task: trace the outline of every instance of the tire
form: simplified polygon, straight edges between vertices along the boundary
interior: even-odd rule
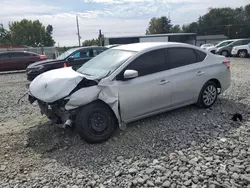
[[[221,55],[225,56],[226,57],[230,56],[229,55],[229,52],[227,50],[223,50],[221,53]]]
[[[212,81],[208,81],[202,88],[200,92],[197,104],[202,108],[208,108],[212,106],[213,106],[217,99],[218,93],[217,84]],[[206,96],[208,97],[205,97]],[[212,101],[209,101],[210,100]]]
[[[113,135],[116,130],[118,126],[116,118],[113,112],[109,107],[104,104],[100,102],[94,102],[87,105],[80,109],[80,110],[76,117],[76,130],[82,139],[91,144],[100,143],[101,143],[110,139],[109,138]]]
[[[238,56],[242,58],[246,58],[247,56],[247,52],[244,50],[242,50],[238,52]]]

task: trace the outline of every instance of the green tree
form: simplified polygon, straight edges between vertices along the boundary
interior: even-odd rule
[[[37,47],[38,46],[52,46],[56,43],[55,42],[52,37],[53,26],[49,25],[48,24],[47,28],[38,20],[33,21],[25,19],[23,19],[23,20],[10,23],[9,26],[10,34],[11,32],[12,45],[24,45]]]
[[[82,46],[97,46],[98,45],[99,47],[100,43],[100,39],[101,41],[101,45],[104,46],[104,40],[105,38],[103,34],[101,38],[99,38],[99,37],[95,39],[87,40],[85,40],[82,44]]]
[[[199,18],[197,22],[192,22],[191,24],[183,25],[182,28],[183,32],[195,32],[199,34],[197,35],[210,35],[223,34],[229,37],[230,38],[244,38],[249,37],[250,31],[250,4],[244,7],[239,7],[234,9],[230,8],[210,8],[208,13],[200,17]]]
[[[171,26],[172,28],[171,21],[165,16],[163,16],[159,18],[154,17],[152,18],[146,31],[146,33],[147,35],[152,34],[159,34],[170,33],[171,31],[170,32]]]
[[[170,28],[170,32],[173,33],[178,33],[182,32],[181,27],[180,29],[180,25],[174,25],[174,26]]]
[[[10,32],[6,30],[3,26],[3,24],[0,24],[0,45],[11,45],[11,37]]]

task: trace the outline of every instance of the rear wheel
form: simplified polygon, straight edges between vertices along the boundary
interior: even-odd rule
[[[77,115],[76,118],[76,129],[82,139],[83,139],[87,142],[92,144],[96,143],[100,143],[108,140],[114,133],[117,127],[117,123],[116,118],[113,112],[109,107],[104,104],[100,102],[93,102],[83,107]]]
[[[218,91],[216,83],[212,81],[208,81],[203,87],[200,92],[197,104],[201,107],[204,108],[208,108],[210,107],[216,102],[218,94]]]
[[[244,58],[248,55],[247,54],[246,50],[242,50],[238,52],[238,56],[242,58]]]

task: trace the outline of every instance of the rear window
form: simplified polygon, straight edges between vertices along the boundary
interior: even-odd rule
[[[10,56],[13,58],[22,57],[26,57],[31,55],[28,53],[17,52],[15,53],[10,53]]]
[[[206,58],[207,54],[199,50],[195,50],[195,51],[197,58],[197,62],[201,62],[202,61]]]
[[[8,53],[4,53],[6,54],[0,54],[0,59],[8,59],[10,57]]]

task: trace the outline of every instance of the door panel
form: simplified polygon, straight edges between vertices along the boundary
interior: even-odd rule
[[[175,107],[175,105],[179,105],[182,103],[188,103],[196,100],[197,99],[201,88],[206,81],[206,72],[204,67],[204,63],[201,62],[177,68],[171,70],[172,72],[171,81],[172,79],[172,102]]]
[[[160,110],[167,107],[171,106],[171,81],[169,80],[170,72],[169,70],[149,75],[132,79],[127,81],[118,81],[119,100],[122,119],[124,121],[126,121],[143,115],[149,113]]]
[[[203,61],[205,57],[201,54],[205,52],[199,51],[195,53],[194,49],[188,48],[171,48],[167,50],[167,54],[169,59],[171,69],[172,93],[172,105],[177,106],[179,105],[193,102],[197,100],[201,88],[205,82],[206,78],[206,74],[205,65]]]
[[[171,105],[171,82],[169,79],[170,73],[167,69],[164,49],[159,49],[148,52],[141,55],[128,65],[118,76],[118,86],[120,107],[122,119],[124,122],[135,119],[146,114],[154,112]],[[138,77],[127,81],[122,80],[125,70],[134,70],[138,71]]]

